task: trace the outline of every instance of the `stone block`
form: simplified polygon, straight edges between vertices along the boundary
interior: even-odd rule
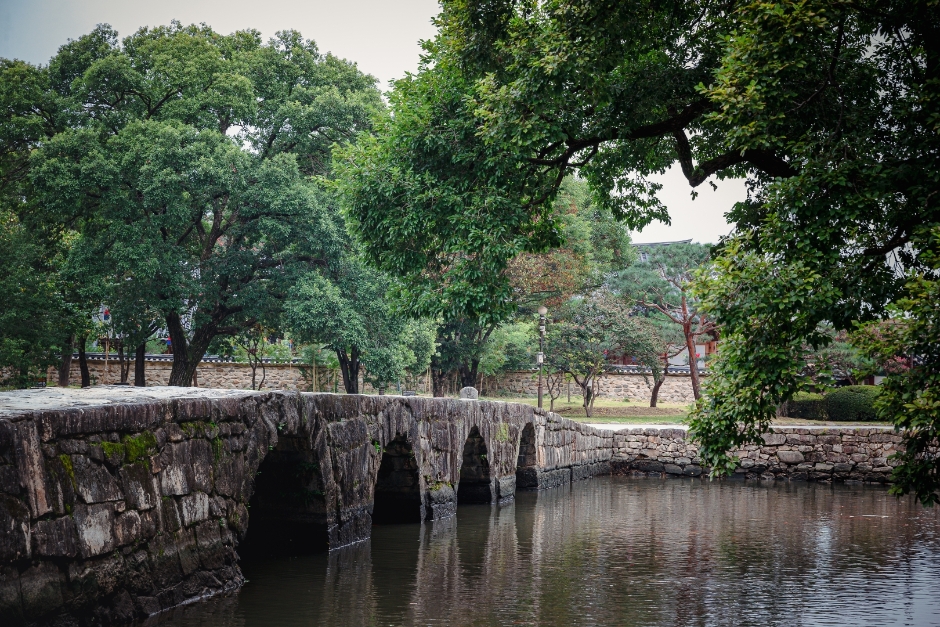
[[[123,493],[129,507],[143,511],[154,508],[158,502],[158,497],[152,474],[147,464],[143,462],[129,464],[120,469],[119,474],[120,483],[123,489]]]
[[[777,451],[777,456],[780,462],[787,464],[798,464],[804,462],[804,454],[798,451]]]
[[[83,559],[103,554],[112,551],[115,547],[115,540],[113,532],[114,524],[114,515],[113,506],[109,503],[90,505],[76,505],[74,514],[77,530],[79,551]]]
[[[79,545],[75,521],[70,515],[50,520],[44,520],[36,522],[32,534],[33,549],[36,556],[57,557],[76,557],[79,553]]]
[[[47,479],[45,461],[42,452],[36,423],[30,419],[16,423],[10,426],[12,443],[15,455],[18,478],[21,484],[25,487],[32,518],[38,518],[52,511],[52,505],[47,493]]]
[[[189,442],[169,443],[155,460],[153,469],[158,472],[161,494],[166,495],[182,496],[189,494],[191,490],[188,477],[192,473],[189,469]]]
[[[121,589],[126,585],[126,572],[124,558],[118,554],[112,554],[85,561],[70,563],[68,570],[69,591],[73,597],[68,600],[71,605],[91,609],[101,605],[108,596]]]
[[[832,471],[834,466],[832,464],[824,463],[816,463],[814,469],[819,472],[825,472],[827,473]]]
[[[62,606],[63,602],[63,588],[65,584],[63,573],[53,564],[46,561],[32,566],[22,573],[19,578],[22,607],[24,615],[32,622],[41,620]]]
[[[190,490],[195,491],[210,492],[212,488],[213,453],[210,441],[202,439],[194,439],[189,442],[189,451],[187,468],[187,480]]]
[[[28,559],[31,555],[31,543],[30,510],[24,502],[12,496],[6,495],[0,495],[0,562],[11,562],[15,560]]]
[[[15,466],[10,465],[0,465],[0,493],[3,493],[15,496],[19,495],[22,490],[18,479]]]
[[[683,470],[680,466],[673,464],[664,464],[663,469],[665,473],[675,475],[679,475],[683,474]]]
[[[74,473],[75,491],[84,503],[89,504],[103,503],[122,500],[124,496],[116,479],[102,464],[97,463],[82,455],[71,456],[71,463]]]
[[[695,465],[687,465],[683,470],[683,475],[696,477],[699,476],[703,473],[703,469],[699,466]]]
[[[654,472],[659,473],[664,472],[664,467],[662,463],[658,461],[649,459],[639,458],[633,462],[633,468],[643,472]]]
[[[115,526],[115,537],[117,546],[124,546],[133,543],[141,538],[141,527],[142,527],[140,514],[135,510],[129,510],[117,516]]]
[[[180,504],[183,526],[188,527],[198,522],[206,520],[209,515],[209,500],[208,495],[202,492],[196,492],[181,499]]]
[[[17,567],[0,565],[0,615],[4,620],[4,625],[9,624],[13,626],[26,625],[26,619],[23,613],[20,591],[20,573]]]
[[[201,564],[203,569],[214,570],[223,567],[226,563],[226,558],[229,554],[229,550],[222,544],[219,522],[214,520],[209,520],[198,525],[195,530],[196,543]]]
[[[854,466],[854,463],[837,463],[833,465],[833,472],[838,473],[846,473],[851,471]]]

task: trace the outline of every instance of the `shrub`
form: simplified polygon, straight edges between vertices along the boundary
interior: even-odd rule
[[[846,386],[835,390],[827,395],[825,401],[825,408],[830,420],[837,421],[873,421],[878,419],[874,406],[874,401],[881,389],[877,386]]]
[[[786,403],[784,413],[787,417],[816,420],[824,420],[827,418],[825,402],[823,395],[814,393],[797,392],[791,400]]]

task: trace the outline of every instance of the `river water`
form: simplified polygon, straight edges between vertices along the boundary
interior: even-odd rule
[[[436,523],[374,526],[372,540],[327,554],[260,561],[243,566],[248,582],[238,593],[179,608],[147,623],[164,627],[356,626],[597,625],[647,626],[776,625],[791,627],[817,625],[940,626],[940,515],[937,508],[925,509],[908,499],[897,500],[880,487],[789,483],[601,477],[548,491],[519,493],[513,504],[496,507],[476,505],[460,506],[456,518]]]

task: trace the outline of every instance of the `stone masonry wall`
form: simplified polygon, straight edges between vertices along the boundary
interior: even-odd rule
[[[750,479],[779,479],[825,481],[850,481],[886,483],[895,462],[889,457],[899,449],[903,437],[889,428],[841,428],[811,429],[792,427],[781,427],[763,436],[764,445],[747,445],[731,452],[741,460],[734,474]],[[681,476],[700,476],[704,472],[696,445],[687,439],[687,432],[682,429],[637,429],[616,431],[611,465],[614,473],[634,473]]]
[[[636,374],[606,373],[599,383],[599,397],[604,398],[628,399],[632,401],[646,403],[650,401],[653,382],[652,375],[646,377]],[[487,378],[483,383],[483,393],[498,389],[502,393],[529,396],[537,395],[538,385],[537,372],[512,372],[498,378]],[[690,377],[686,375],[667,375],[658,395],[659,402],[689,404],[694,402]],[[580,388],[572,382],[571,387],[571,395],[580,397]],[[567,398],[567,387],[563,387],[562,398]],[[543,390],[547,395],[547,386],[543,382]]]
[[[251,369],[246,363],[228,363],[202,362],[197,370],[197,383],[199,387],[226,389],[251,389]],[[652,377],[635,374],[608,373],[600,380],[599,397],[622,399],[648,403],[651,395]],[[499,377],[485,377],[481,387],[482,394],[536,396],[537,392],[537,373],[523,371],[508,373]],[[312,391],[311,384],[312,375],[304,376],[305,368],[290,364],[266,364],[263,390],[281,390]],[[686,375],[667,375],[659,393],[659,401],[665,403],[690,403],[694,402],[690,378]],[[121,379],[117,359],[109,360],[106,369],[104,361],[95,359],[88,362],[90,374],[98,384],[115,384]],[[148,361],[145,370],[147,386],[164,386],[168,383],[172,362],[164,361]],[[341,376],[337,382],[337,373],[320,369],[317,374],[319,391],[343,390]],[[73,360],[69,379],[74,383],[81,381],[77,360]],[[371,386],[360,379],[360,388],[365,394],[377,393]],[[57,381],[56,369],[50,369],[47,379],[50,386]],[[418,390],[424,392],[427,388],[424,376],[418,379]],[[578,385],[571,384],[571,395],[581,397]],[[260,383],[262,374],[260,367],[256,374],[256,382]],[[455,394],[460,387],[456,382],[452,387]],[[133,381],[133,369],[128,377]],[[562,396],[568,395],[566,387]]]
[[[57,388],[0,393],[0,625],[116,625],[242,585],[237,552],[259,510],[247,508],[259,485],[262,464],[271,459],[267,470],[288,467],[270,500],[279,508],[268,520],[289,522],[308,534],[322,534],[324,545],[334,548],[369,538],[379,466],[392,442],[408,442],[414,455],[420,519],[435,520],[455,514],[464,446],[472,431],[485,445],[491,502],[502,502],[514,496],[521,433],[533,434],[536,462],[530,469],[531,487],[547,487],[608,472],[614,435],[521,404],[412,397],[249,392],[182,388],[146,388],[99,386],[82,390]],[[267,527],[276,540],[281,529]]]

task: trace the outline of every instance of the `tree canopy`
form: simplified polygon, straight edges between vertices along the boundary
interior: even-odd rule
[[[696,343],[705,336],[711,339],[717,328],[716,323],[701,311],[698,301],[692,294],[693,281],[698,271],[705,266],[709,259],[711,246],[702,244],[673,243],[643,249],[643,257],[633,265],[612,277],[611,286],[627,298],[633,300],[648,313],[658,314],[659,318],[678,326],[684,346],[688,356],[693,393],[696,399],[700,397],[700,386],[697,362]],[[670,352],[667,345],[663,352]]]
[[[676,164],[693,188],[714,177],[747,177],[749,196],[727,214],[736,228],[705,275],[703,300],[723,327],[723,348],[712,371],[710,390],[692,425],[705,461],[719,472],[732,467],[726,451],[765,433],[777,406],[801,387],[799,362],[806,344],[819,347],[829,340],[817,330],[826,322],[839,331],[890,314],[890,304],[904,295],[905,274],[933,275],[916,240],[919,227],[940,222],[940,137],[940,5],[930,0],[787,0],[780,2],[644,2],[496,0],[485,3],[444,0],[437,37],[429,43],[419,72],[397,83],[383,137],[343,155],[349,213],[374,261],[407,277],[415,291],[460,312],[505,311],[509,299],[504,270],[510,258],[556,246],[562,237],[551,205],[565,177],[575,172],[589,182],[596,202],[634,228],[669,218],[649,177]]]
[[[0,94],[4,99],[2,177],[3,201],[35,232],[54,238],[75,233],[66,263],[82,281],[108,287],[102,298],[143,319],[150,310],[161,318],[172,340],[174,361],[170,384],[187,385],[199,360],[217,336],[236,334],[261,322],[275,322],[282,299],[297,279],[335,255],[342,240],[331,199],[311,177],[329,177],[333,144],[356,140],[382,106],[374,78],[360,73],[353,64],[319,52],[314,43],[289,30],[263,44],[257,31],[240,31],[224,37],[204,25],[144,28],[121,41],[107,25],[63,46],[47,67],[37,67],[17,61],[3,61]]]
[[[632,356],[637,363],[648,367],[656,374],[659,370],[659,342],[654,326],[642,317],[633,316],[629,304],[618,300],[605,291],[588,298],[579,298],[569,301],[548,325],[547,343],[545,352],[548,371],[566,373],[581,389],[586,416],[590,417],[601,380],[612,358],[624,354]]]

